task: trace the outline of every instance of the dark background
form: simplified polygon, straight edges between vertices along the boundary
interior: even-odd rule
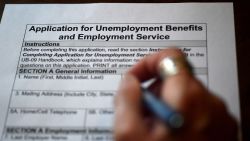
[[[150,3],[183,2],[234,2],[235,25],[236,29],[236,42],[238,70],[240,98],[241,115],[242,123],[243,141],[250,141],[250,76],[250,34],[250,6],[248,0],[237,0],[233,1],[227,0],[195,0],[191,1],[187,0],[5,0],[1,0],[0,5],[0,18],[4,8],[4,4],[30,3],[80,3],[113,2],[117,2],[122,3],[120,2],[133,3],[139,3],[143,2]]]

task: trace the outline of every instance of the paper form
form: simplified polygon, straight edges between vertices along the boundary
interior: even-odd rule
[[[212,91],[224,100],[231,113],[239,120],[239,104],[237,78],[233,8],[232,3],[198,3],[187,3],[183,4],[89,4],[59,5],[55,4],[33,5],[6,5],[1,24],[0,73],[1,77],[0,84],[1,97],[0,102],[0,132],[2,141],[45,140],[53,141],[57,140],[76,141],[108,141],[112,140],[113,104],[113,98],[116,92],[119,82],[126,70],[146,55],[173,46],[180,48],[186,55],[194,67],[195,75]]]

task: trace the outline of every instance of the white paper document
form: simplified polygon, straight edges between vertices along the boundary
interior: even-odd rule
[[[0,26],[0,133],[1,141],[86,141],[112,141],[112,127],[114,111],[113,106],[113,99],[119,83],[125,71],[146,55],[171,47],[177,47],[183,51],[193,66],[196,77],[213,92],[224,100],[231,113],[236,119],[240,120],[236,60],[233,7],[232,3],[181,3],[177,4],[65,4],[21,5],[6,5]]]

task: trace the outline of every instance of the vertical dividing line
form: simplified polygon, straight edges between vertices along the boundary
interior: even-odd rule
[[[87,119],[88,109],[86,107],[85,112],[84,119],[84,123],[83,128],[84,126],[83,130],[84,128],[87,132],[87,128],[86,123]],[[85,138],[83,134],[82,137],[83,141],[85,140]],[[89,135],[85,133],[86,137],[87,136]]]
[[[207,29],[208,31],[207,27],[207,23],[205,23],[206,27],[206,57],[207,55],[206,59],[207,71],[207,88],[209,88],[209,73],[208,60],[208,47],[207,34]]]

